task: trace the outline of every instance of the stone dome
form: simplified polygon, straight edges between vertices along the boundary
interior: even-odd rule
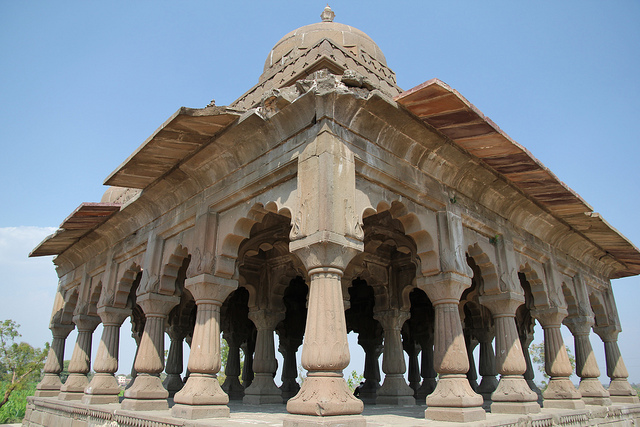
[[[344,24],[333,22],[334,14],[327,5],[321,16],[324,21],[301,27],[287,34],[277,42],[270,52],[265,62],[263,75],[273,66],[286,61],[286,59],[297,56],[298,50],[307,50],[323,39],[328,39],[349,52],[356,57],[360,57],[360,51],[362,50],[382,64],[386,66],[386,58],[376,43],[364,32],[356,28]]]

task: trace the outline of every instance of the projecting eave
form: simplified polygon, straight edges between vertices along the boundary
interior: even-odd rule
[[[104,185],[143,189],[170,171],[184,159],[197,151],[238,119],[243,112],[225,107],[217,107],[213,106],[200,109],[182,107],[167,120],[136,150],[113,172],[106,178]]]
[[[58,255],[62,253],[90,232],[105,222],[120,210],[121,205],[112,203],[82,203],[73,213],[66,218],[55,233],[45,238],[29,255],[29,257],[34,257],[54,255]]]
[[[603,219],[575,192],[560,180],[525,148],[513,140],[494,123],[459,93],[438,79],[433,79],[404,92],[394,98],[396,102],[447,137],[460,147],[478,159],[517,188],[528,198],[590,241],[624,265],[626,269],[617,271],[611,278],[625,277],[640,274],[640,251],[625,237]]]

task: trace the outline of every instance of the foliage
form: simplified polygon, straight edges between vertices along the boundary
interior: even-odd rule
[[[362,381],[363,383],[364,379],[363,375],[359,374],[354,370],[353,370],[346,379],[347,383],[348,386],[352,393],[354,392],[355,388],[359,386]]]
[[[48,352],[48,343],[44,349],[34,348],[25,342],[17,343],[14,341],[21,336],[18,332],[19,325],[15,322],[11,320],[0,321],[0,379],[3,385],[3,392],[0,396],[0,409],[8,402],[10,397],[14,392],[24,390],[29,384],[39,380],[46,356]]]
[[[538,371],[542,373],[544,379],[542,382],[540,387],[541,391],[545,390],[548,384],[549,378],[550,378],[545,369],[545,358],[544,343],[540,343],[536,344],[531,344],[529,348],[529,353],[531,357],[532,363],[537,367]],[[573,372],[575,372],[576,365],[575,358],[572,353],[569,347],[565,345],[565,346]]]
[[[7,403],[0,408],[0,424],[13,423],[20,423],[25,414],[26,406],[28,396],[31,396],[35,393],[37,382],[34,381],[27,384],[26,386],[19,390],[13,390]],[[0,385],[0,395],[4,395],[5,389],[9,384],[9,382],[2,382]]]

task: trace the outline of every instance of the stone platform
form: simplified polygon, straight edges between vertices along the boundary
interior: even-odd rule
[[[253,406],[231,401],[229,405],[231,413],[229,418],[197,420],[187,420],[172,418],[169,411],[152,411],[138,412],[122,410],[119,404],[97,405],[86,405],[79,402],[60,401],[54,398],[38,398],[32,397],[29,401],[23,426],[71,427],[104,426],[166,427],[189,426],[197,427],[214,426],[263,426],[306,425],[286,412],[285,405],[275,404]],[[464,425],[475,427],[511,426],[516,427],[533,426],[537,427],[556,426],[600,425],[615,426],[631,426],[640,424],[640,403],[635,405],[589,406],[582,410],[542,409],[541,413],[530,415],[488,414],[485,421],[468,423]],[[365,407],[362,417],[368,426],[452,426],[458,423],[453,423],[425,420],[424,415],[425,406],[405,406],[375,405]],[[343,418],[336,424],[331,424],[332,417],[312,417],[312,421],[325,422],[317,425],[352,425]],[[361,421],[355,425],[362,425]]]

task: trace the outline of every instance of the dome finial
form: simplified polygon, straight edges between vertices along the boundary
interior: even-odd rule
[[[333,22],[334,16],[335,18],[335,14],[332,10],[328,4],[327,5],[321,14],[321,18],[323,22]]]

